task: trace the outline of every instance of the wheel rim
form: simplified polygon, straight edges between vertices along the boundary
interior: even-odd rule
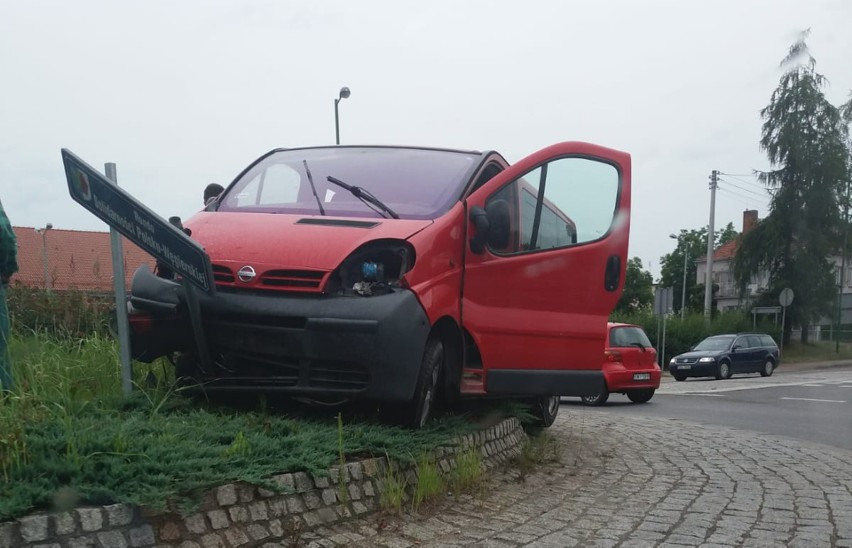
[[[559,396],[552,396],[547,398],[543,404],[543,407],[549,416],[554,416],[557,412],[558,408],[560,404],[560,400]]]
[[[430,385],[424,394],[421,415],[418,422],[420,427],[424,426],[428,418],[431,411],[431,406],[434,399],[435,389],[436,389],[440,372],[440,368],[436,366],[433,368],[431,376],[431,381]],[[441,352],[440,358],[442,363],[443,357],[443,352]]]
[[[764,367],[764,371],[766,375],[770,375],[772,373],[773,369],[773,365],[771,361],[767,360],[765,363]]]
[[[601,400],[602,396],[603,395],[599,393],[591,396],[585,396],[582,398],[584,402],[591,404],[597,403],[597,402]]]
[[[730,366],[726,363],[722,363],[720,366],[720,374],[723,378],[727,378],[729,376],[729,372]]]

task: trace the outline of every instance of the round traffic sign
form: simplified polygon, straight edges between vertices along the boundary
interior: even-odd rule
[[[788,306],[793,302],[794,296],[794,291],[790,288],[785,288],[780,292],[779,299],[779,304],[784,307]]]

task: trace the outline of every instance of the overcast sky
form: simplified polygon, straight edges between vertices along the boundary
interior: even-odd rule
[[[808,42],[818,70],[829,78],[828,99],[839,105],[852,89],[852,0],[582,1],[362,1],[200,0],[127,2],[82,0],[0,2],[0,196],[13,225],[106,231],[107,227],[69,198],[59,151],[65,146],[101,170],[105,162],[116,162],[120,185],[163,216],[190,216],[199,209],[203,187],[210,182],[229,183],[243,167],[271,148],[334,144],[333,100],[342,85],[351,88],[352,96],[339,104],[342,144],[403,144],[500,151],[511,163],[556,141],[583,140],[627,151],[633,157],[633,199],[630,256],[639,256],[657,279],[660,257],[674,248],[669,233],[706,226],[709,216],[708,176],[713,168],[739,177],[724,177],[717,196],[716,227],[732,222],[740,231],[743,209],[754,208],[764,218],[769,197],[748,173],[769,166],[759,148],[761,108],[767,104],[780,76],[779,63],[801,29],[813,28]]]

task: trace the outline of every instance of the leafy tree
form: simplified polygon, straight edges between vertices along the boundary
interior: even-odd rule
[[[724,229],[716,231],[716,248],[736,239],[739,234],[735,229],[733,223],[729,222]]]
[[[676,313],[680,312],[683,293],[684,263],[685,258],[687,271],[686,280],[687,310],[703,310],[704,302],[704,283],[697,283],[697,260],[705,256],[707,244],[706,227],[696,230],[689,230],[682,229],[677,237],[677,245],[674,251],[660,258],[661,274],[660,284],[664,287],[673,287],[673,308]],[[715,232],[714,249],[736,238],[739,234],[735,229],[733,223],[729,222],[726,227]],[[696,290],[700,286],[700,293]]]
[[[789,310],[785,341],[789,340],[790,327],[794,324],[802,326],[802,341],[807,342],[808,325],[831,310],[836,290],[832,263],[829,259],[840,247],[842,227],[842,199],[847,173],[847,129],[838,109],[829,103],[822,91],[826,78],[815,71],[815,62],[806,45],[807,31],[791,47],[781,66],[787,68],[771,98],[769,105],[761,111],[763,122],[760,146],[766,153],[774,169],[757,174],[771,192],[770,212],[766,218],[744,236],[734,259],[734,272],[738,285],[744,289],[753,276],[764,270],[770,274],[769,297],[776,297],[783,287],[793,288],[795,299]]]
[[[644,270],[641,258],[635,257],[628,261],[624,289],[622,295],[615,308],[615,312],[626,313],[632,313],[641,311],[652,307],[654,297],[653,292],[653,278],[650,272]]]

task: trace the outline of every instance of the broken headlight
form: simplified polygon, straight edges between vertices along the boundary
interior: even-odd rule
[[[344,261],[331,277],[329,291],[333,292],[366,296],[389,293],[403,285],[403,275],[413,267],[415,258],[413,247],[403,240],[380,240],[366,244],[355,251]]]

